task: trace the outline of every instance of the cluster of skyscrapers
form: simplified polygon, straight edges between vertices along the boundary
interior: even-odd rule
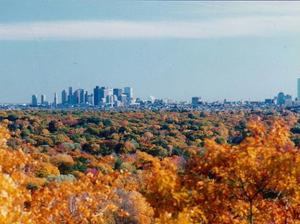
[[[131,87],[119,88],[113,88],[96,86],[91,93],[85,90],[80,88],[73,91],[73,87],[70,87],[66,90],[62,90],[60,100],[56,92],[54,96],[53,100],[50,104],[46,99],[46,95],[42,94],[39,101],[37,95],[32,95],[31,104],[32,107],[56,107],[60,108],[81,107],[97,107],[102,108],[125,107],[131,106],[135,107],[152,109],[155,108],[170,108],[172,107],[193,109],[214,106],[232,106],[255,105],[259,107],[273,106],[286,107],[295,107],[300,108],[300,77],[297,81],[297,98],[293,99],[291,95],[281,92],[273,98],[266,99],[263,101],[229,101],[225,100],[222,102],[217,101],[210,103],[204,102],[199,96],[194,96],[189,103],[185,101],[180,103],[173,103],[168,101],[153,99],[144,101],[138,98],[136,100],[133,95],[133,90]]]
[[[295,106],[299,107],[300,105],[300,78],[298,78],[297,83],[297,99],[296,97],[294,101],[292,96],[288,94],[283,94],[285,93],[281,92],[275,97],[276,103],[277,105],[282,106],[288,107]]]
[[[117,88],[101,87],[97,86],[93,89],[93,93],[89,93],[89,92],[83,89],[77,89],[73,91],[73,87],[69,87],[68,90],[62,90],[61,95],[61,101],[56,92],[54,95],[53,101],[54,102],[50,103],[46,100],[46,96],[42,93],[40,102],[38,102],[38,95],[32,95],[31,104],[32,107],[39,107],[37,106],[44,107],[78,107],[91,106],[100,107],[113,107],[128,106],[134,103],[133,91],[133,87]]]

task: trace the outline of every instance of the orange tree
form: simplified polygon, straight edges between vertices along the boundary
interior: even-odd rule
[[[248,128],[252,135],[248,137],[239,145],[219,145],[211,140],[206,140],[205,150],[201,156],[195,156],[190,160],[181,184],[185,187],[189,194],[185,199],[187,206],[193,205],[199,207],[203,212],[210,223],[293,223],[300,220],[299,211],[299,165],[300,157],[299,153],[293,146],[289,138],[289,133],[282,121],[276,120],[269,130],[259,121],[252,121],[248,124]]]
[[[218,144],[212,140],[206,140],[204,151],[191,153],[191,158],[187,161],[187,165],[183,171],[172,162],[171,158],[160,160],[144,153],[138,153],[136,162],[138,167],[143,166],[143,178],[144,186],[141,190],[154,209],[157,223],[288,223],[296,223],[300,221],[299,193],[300,169],[300,156],[289,137],[289,132],[282,120],[275,120],[270,128],[258,120],[248,122],[247,128],[251,134],[238,145]]]

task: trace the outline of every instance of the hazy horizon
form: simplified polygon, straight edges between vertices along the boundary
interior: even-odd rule
[[[260,100],[273,97],[280,91],[296,96],[297,78],[300,78],[300,2],[223,2],[143,1],[122,1],[109,2],[92,0],[88,1],[80,0],[47,0],[43,1],[35,0],[20,1],[16,0],[0,0],[0,75],[1,103],[28,103],[32,94],[45,94],[48,100],[52,101],[54,92],[59,93],[70,86],[91,91],[96,85],[114,87],[133,86],[135,96],[146,98],[150,96],[180,100],[189,100],[193,96],[200,96],[205,101],[224,100]]]

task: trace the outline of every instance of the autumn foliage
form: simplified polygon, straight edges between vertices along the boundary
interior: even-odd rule
[[[131,112],[111,114],[103,113],[101,119],[94,114],[65,115],[35,114],[29,112],[21,118],[13,118],[5,114],[0,129],[0,224],[19,223],[75,223],[102,223],[181,224],[204,223],[300,223],[300,156],[295,133],[289,130],[297,124],[296,115],[288,114],[284,116],[260,116],[238,112],[218,114],[208,113],[204,115],[195,113],[176,112]],[[44,115],[52,118],[48,122],[37,120]]]

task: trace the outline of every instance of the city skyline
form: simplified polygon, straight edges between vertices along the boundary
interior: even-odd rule
[[[188,96],[188,99],[183,99],[167,98],[156,96],[158,97],[151,96],[144,98],[138,95],[135,96],[143,100],[150,100],[157,99],[170,100],[176,102],[184,101],[188,102],[193,97],[197,96],[196,95],[192,95]],[[242,99],[232,100],[224,98],[220,98],[216,100],[206,101],[209,102],[215,102],[219,101],[220,102],[224,100],[235,101],[262,101],[266,99],[270,99],[277,93],[273,93],[273,95],[269,97],[265,97],[261,96],[260,99],[250,99],[252,98]],[[295,93],[294,95],[282,90],[276,92],[279,93],[283,92],[296,99],[296,98],[300,99],[300,78],[297,78],[297,82],[295,85]],[[82,90],[86,93],[90,93],[93,95],[95,88],[92,88],[92,90],[88,90],[79,86],[77,87],[79,88],[73,88],[77,90],[75,91]],[[45,99],[47,95],[43,93],[46,91],[44,91],[40,93],[39,94],[35,93],[31,96],[35,95],[40,96],[41,100],[39,101],[43,102]],[[64,98],[62,95],[65,90],[66,97],[68,97],[68,93],[65,88],[61,92],[60,97],[57,98],[62,102],[64,101],[63,98]],[[121,89],[119,87],[115,87],[113,88],[106,86],[101,86],[101,88],[108,88],[114,91],[117,89]],[[25,102],[19,103],[19,102],[15,104],[21,104],[23,103],[27,104],[29,102]],[[123,87],[122,89],[131,88],[132,90],[132,87]],[[51,95],[59,93],[57,91],[53,93]],[[95,86],[99,88],[99,85]],[[199,94],[197,97],[201,97]],[[7,103],[12,103],[10,102],[4,102]],[[72,88],[74,87],[70,87],[68,88]],[[115,95],[114,93],[111,95]],[[65,99],[68,100],[68,98]]]
[[[178,100],[188,100],[193,96],[200,96],[209,101],[224,100],[261,100],[268,98],[281,91],[296,97],[297,87],[294,82],[300,75],[300,29],[299,25],[300,2],[183,2],[179,1],[171,2],[144,1],[136,2],[103,2],[91,0],[88,5],[84,0],[45,1],[31,0],[24,2],[13,0],[0,0],[2,6],[0,10],[0,90],[0,103],[27,103],[29,96],[35,93],[49,96],[66,86],[77,88],[83,86],[87,89],[93,89],[96,82],[104,86],[132,86],[137,96],[147,99],[151,97]]]
[[[89,90],[82,88],[74,89],[71,86],[66,89],[62,89],[59,99],[57,92],[54,93],[54,97],[53,102],[45,100],[47,99],[45,94],[38,95],[34,93],[31,97],[31,104],[25,103],[30,106],[37,107],[39,106],[44,107],[61,107],[80,106],[87,107],[91,106],[98,107],[103,107],[107,106],[112,107],[126,107],[132,105],[139,105],[143,104],[148,101],[153,103],[157,102],[162,103],[167,102],[178,103],[189,103],[193,106],[200,106],[204,103],[209,103],[220,102],[222,101],[216,101],[210,102],[206,100],[201,98],[201,96],[192,96],[191,100],[185,101],[176,100],[159,98],[144,99],[138,96],[134,96],[132,87],[126,87],[122,88],[116,87],[108,87],[96,85],[90,93]],[[234,103],[235,102],[250,102],[254,103],[259,102],[263,102],[268,105],[272,104],[276,104],[280,106],[294,106],[298,107],[300,103],[300,78],[297,79],[297,95],[293,96],[285,93],[281,91],[277,95],[270,98],[266,98],[262,101],[245,100],[231,101],[223,98],[223,103],[225,104],[230,102]],[[40,103],[38,98],[40,97]]]

